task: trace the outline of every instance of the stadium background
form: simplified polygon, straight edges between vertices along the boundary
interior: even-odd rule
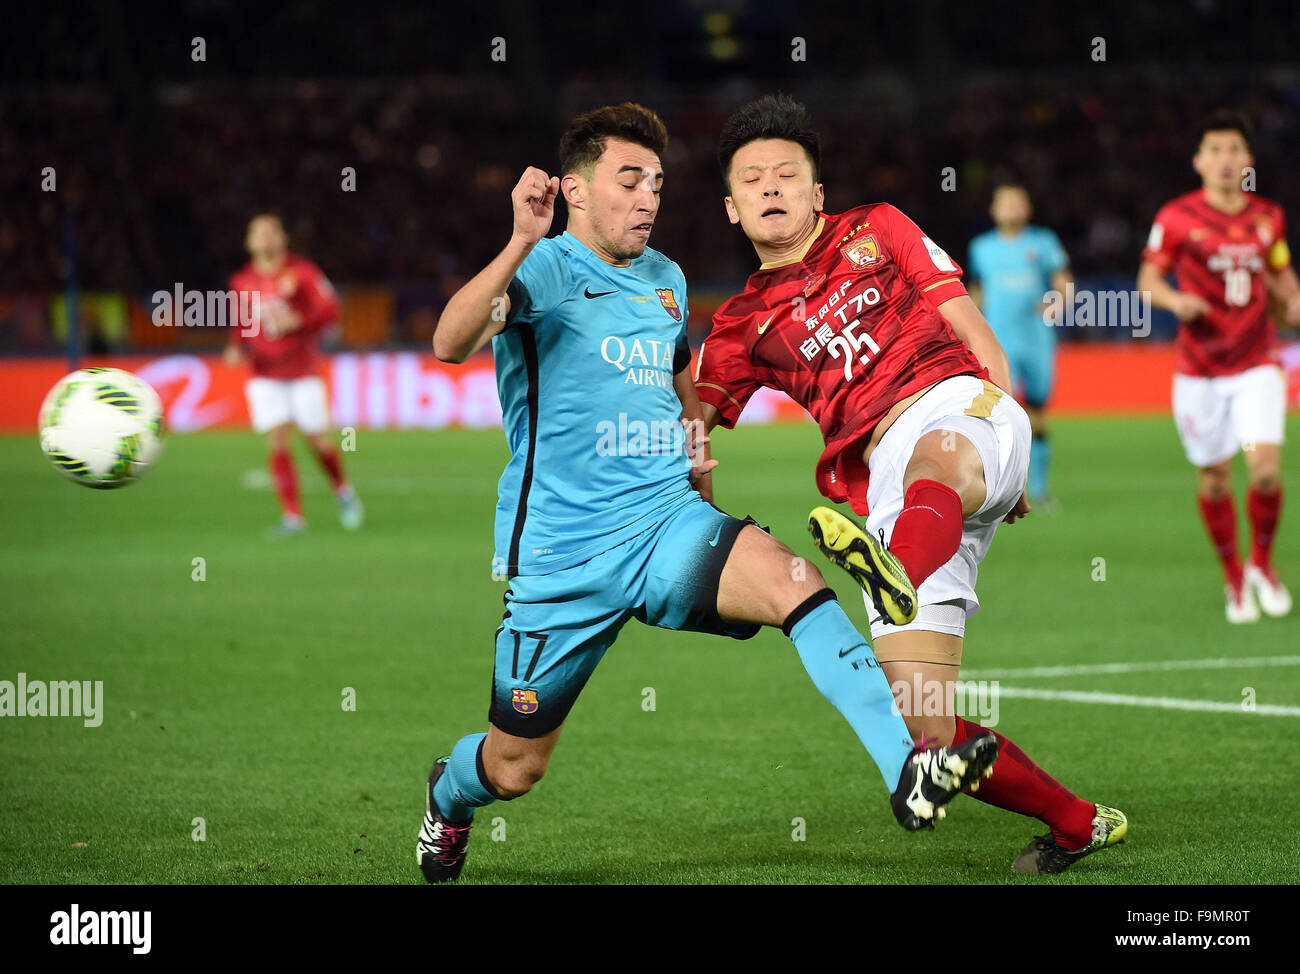
[[[712,144],[723,118],[746,98],[779,87],[808,102],[824,135],[828,207],[886,198],[957,256],[985,225],[989,186],[1004,166],[1029,184],[1040,221],[1060,233],[1082,286],[1130,288],[1155,208],[1197,183],[1189,164],[1197,118],[1210,107],[1232,103],[1254,116],[1260,191],[1299,213],[1300,87],[1294,3],[1099,2],[800,6],[737,0],[620,5],[507,2],[410,7],[181,0],[175,3],[36,4],[6,9],[0,44],[0,428],[0,677],[104,680],[105,721],[0,720],[0,883],[422,883],[411,857],[429,761],[483,722],[503,583],[491,576],[494,488],[506,451],[500,431],[436,425],[491,426],[496,404],[488,357],[454,371],[432,363],[428,341],[442,301],[506,241],[510,187],[525,164],[553,166],[557,136],[572,112],[632,97],[661,111],[672,133],[664,208],[651,242],[683,265],[697,344],[713,303],[739,286],[755,259],[723,214]],[[1052,478],[1062,511],[1002,530],[980,573],[981,610],[968,628],[964,677],[1002,683],[1001,729],[1077,793],[1125,809],[1131,841],[1074,868],[1053,884],[1300,882],[1295,828],[1284,808],[1300,688],[1295,617],[1229,628],[1218,569],[1195,514],[1194,483],[1167,412],[1170,320],[1161,316],[1147,339],[1123,327],[1064,329],[1058,411],[1151,413],[1056,419]],[[493,808],[474,836],[465,883],[1042,883],[1008,870],[1037,824],[965,798],[933,835],[897,830],[852,731],[822,700],[778,631],[739,643],[628,625],[581,698],[547,778],[528,799]],[[346,299],[331,366],[337,419],[390,430],[360,435],[346,462],[368,513],[363,531],[342,530],[325,479],[297,445],[309,533],[280,545],[263,537],[277,514],[260,439],[244,428],[239,376],[221,369],[215,328],[154,328],[146,311],[155,289],[225,289],[251,212],[281,211],[298,250],[322,265]],[[35,403],[67,365],[70,332],[83,363],[110,361],[145,373],[165,393],[172,430],[234,426],[170,439],[158,467],[125,491],[93,492],[59,479],[37,447]],[[718,503],[759,518],[802,557],[817,558],[805,529],[819,436],[811,424],[790,423],[718,434]],[[1111,892],[1082,905],[1089,922],[1068,926],[1069,950],[1125,929],[1110,914],[1132,904]],[[1059,945],[1063,914],[1015,920],[1015,944]],[[1285,513],[1274,558],[1294,586],[1300,533]],[[329,948],[368,924],[325,912]],[[914,923],[918,894],[870,896],[873,917],[898,902]],[[826,574],[860,625],[860,594],[845,575]],[[1284,482],[1298,483],[1300,453],[1284,450]],[[56,169],[58,192],[39,190],[44,166]],[[340,190],[343,167],[356,167],[356,192]],[[807,61],[790,61],[794,37],[807,40]],[[340,688],[356,690],[357,710],[340,709]],[[191,61],[193,37],[206,40],[206,62]],[[506,61],[490,58],[496,36],[507,39]],[[510,839],[491,840],[500,814]]]
[[[199,0],[178,5],[99,4],[62,18],[16,10],[0,90],[0,373],[9,391],[0,429],[31,430],[39,400],[75,348],[88,356],[125,354],[164,393],[173,430],[247,423],[239,376],[210,354],[226,340],[219,328],[154,326],[150,296],[159,289],[220,290],[243,260],[242,231],[249,214],[270,208],[284,215],[293,248],[317,261],[343,293],[342,321],[329,340],[333,351],[380,353],[329,361],[333,403],[343,425],[428,428],[495,423],[488,357],[466,370],[446,371],[426,352],[442,304],[505,243],[510,189],[525,164],[554,167],[557,134],[572,114],[598,104],[638,98],[664,115],[673,139],[664,159],[668,182],[653,245],[681,263],[689,284],[692,340],[699,346],[713,311],[755,267],[752,249],[724,217],[713,149],[717,130],[735,105],[775,87],[807,102],[823,135],[828,210],[880,198],[898,205],[962,262],[969,240],[986,226],[990,186],[1006,174],[1028,184],[1040,223],[1057,230],[1071,258],[1080,290],[1131,291],[1144,237],[1158,203],[1193,186],[1191,129],[1206,110],[1229,101],[1255,119],[1259,190],[1295,212],[1300,193],[1291,175],[1300,147],[1300,82],[1283,29],[1297,17],[1287,3],[1249,4],[1250,13],[1208,0],[1141,9],[1111,2],[1077,8],[921,3],[884,19],[850,7],[836,17],[748,2],[666,2],[647,14],[509,3],[462,8],[331,9],[326,18],[304,3],[267,8]],[[1149,337],[1134,338],[1130,321],[1103,313],[1094,327],[1063,328],[1058,412],[1165,410],[1174,319],[1157,311]],[[800,414],[774,395],[759,400],[750,419]],[[54,167],[58,192],[33,192],[44,166]],[[1294,394],[1300,391],[1300,348],[1286,354]],[[355,170],[355,191],[342,190],[344,166]],[[193,38],[203,38],[205,60],[193,61]],[[794,38],[804,39],[805,60],[792,60]]]

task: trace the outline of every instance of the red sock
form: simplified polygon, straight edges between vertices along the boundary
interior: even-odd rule
[[[953,489],[936,480],[916,480],[905,492],[903,509],[897,517],[890,541],[890,552],[901,561],[913,585],[917,587],[955,554],[960,546],[963,522],[961,498]]]
[[[1248,490],[1248,515],[1252,529],[1252,541],[1251,562],[1267,571],[1271,571],[1271,549],[1280,515],[1282,496],[1282,491],[1279,487],[1269,494],[1253,487]]]
[[[316,457],[330,479],[333,489],[337,490],[346,485],[346,479],[343,470],[339,452],[333,448],[322,449],[312,444]]]
[[[272,478],[283,509],[285,514],[301,517],[302,513],[300,502],[296,472],[291,454],[288,450],[271,452],[269,459]]]
[[[1039,819],[1048,825],[1058,843],[1070,850],[1082,848],[1092,837],[1092,821],[1096,813],[1095,805],[1076,797],[1036,764],[1016,745],[1001,734],[957,716],[954,744],[987,733],[993,733],[999,742],[999,754],[992,776],[979,782],[979,789],[970,796],[995,806]]]
[[[1226,580],[1237,590],[1242,585],[1243,569],[1237,546],[1237,517],[1233,496],[1229,493],[1218,499],[1211,499],[1198,494],[1199,507],[1216,552],[1221,562]]]

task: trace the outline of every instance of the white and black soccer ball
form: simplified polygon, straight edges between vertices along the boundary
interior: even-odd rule
[[[162,446],[163,406],[153,387],[128,371],[111,368],[87,368],[70,373],[53,386],[45,398],[40,411],[39,425],[41,449],[59,471],[80,484],[96,488],[117,488],[134,482],[155,462]]]

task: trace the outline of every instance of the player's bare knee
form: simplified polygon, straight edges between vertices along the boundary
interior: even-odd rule
[[[946,482],[951,478],[951,474],[946,465],[935,459],[928,457],[920,457],[914,456],[907,466],[904,478],[904,487],[905,491],[913,483],[920,480],[934,480],[940,482]]]
[[[821,591],[829,586],[824,577],[816,566],[808,565],[804,591],[810,595]]]
[[[818,567],[806,558],[789,553],[787,560],[789,568],[789,575],[792,591],[803,599],[820,591],[828,586]]]
[[[1247,469],[1249,486],[1254,490],[1269,493],[1275,492],[1280,487],[1281,449],[1278,443],[1248,443],[1243,446],[1243,453]]]
[[[982,506],[986,496],[983,463],[976,448],[966,437],[949,430],[934,430],[921,438],[905,470],[903,484],[905,492],[915,481],[932,480],[947,486],[956,492],[961,500],[964,516],[968,516]]]
[[[518,760],[504,760],[489,768],[485,767],[488,777],[499,796],[504,799],[516,798],[530,791],[545,774],[547,761],[533,758],[527,758]]]
[[[762,572],[773,581],[768,588],[769,611],[773,618],[782,619],[807,598],[827,587],[823,577],[817,567],[807,559],[797,555],[781,541],[763,533],[753,540],[760,546],[757,550],[761,559]]]
[[[1281,485],[1280,475],[1278,471],[1273,469],[1253,472],[1249,481],[1251,488],[1262,493],[1272,493],[1277,491]]]
[[[1228,495],[1231,488],[1231,470],[1227,465],[1213,467],[1201,468],[1199,478],[1199,493],[1208,500],[1219,500]]]

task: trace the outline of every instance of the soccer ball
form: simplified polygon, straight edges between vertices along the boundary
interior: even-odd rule
[[[40,411],[39,425],[42,450],[58,470],[78,483],[95,488],[117,488],[136,481],[156,459],[162,447],[163,409],[158,395],[150,385],[129,372],[112,368],[85,368],[65,376],[47,393]]]

